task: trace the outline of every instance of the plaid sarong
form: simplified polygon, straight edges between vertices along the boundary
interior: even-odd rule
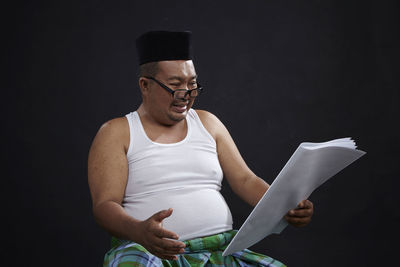
[[[188,267],[193,266],[197,267],[208,266],[227,266],[231,267],[240,266],[258,266],[281,267],[286,265],[270,257],[250,251],[246,249],[228,256],[223,257],[222,253],[234,236],[238,232],[234,230],[210,236],[183,241],[186,244],[185,253],[177,255],[179,260],[163,260],[151,254],[142,246],[131,241],[121,240],[113,238],[112,249],[106,253],[103,267],[125,267],[129,266],[142,267],[164,266],[179,267]]]

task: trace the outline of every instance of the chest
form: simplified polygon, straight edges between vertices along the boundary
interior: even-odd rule
[[[145,132],[145,133],[150,140],[154,142],[164,144],[168,144],[177,143],[183,140],[187,136],[188,128],[186,122],[182,122],[182,124],[173,126],[174,127],[155,126],[143,124],[143,128]]]

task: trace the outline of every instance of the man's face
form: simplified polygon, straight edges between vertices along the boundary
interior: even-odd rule
[[[174,99],[173,96],[154,81],[150,81],[149,88],[149,99],[150,108],[157,112],[157,116],[165,122],[169,124],[178,122],[186,118],[188,110],[192,107],[194,100],[188,96],[184,99]],[[193,88],[193,84],[195,84],[197,77],[193,63],[191,60],[178,60],[176,61],[162,61],[158,62],[158,73],[153,77],[173,90],[180,89],[188,89]]]

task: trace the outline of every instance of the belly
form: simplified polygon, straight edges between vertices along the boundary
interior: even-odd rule
[[[139,220],[145,220],[155,213],[165,209],[172,208],[173,212],[171,216],[163,220],[163,227],[178,234],[180,240],[186,240],[198,237],[210,235],[233,229],[232,228],[232,215],[223,197],[218,190],[210,189],[194,189],[187,188],[154,193],[137,197],[126,197],[123,206],[125,211],[131,216]]]

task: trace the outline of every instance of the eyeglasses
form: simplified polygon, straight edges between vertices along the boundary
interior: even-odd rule
[[[185,99],[188,94],[190,98],[194,98],[200,95],[203,89],[201,85],[197,82],[196,81],[195,88],[193,88],[188,90],[186,89],[176,89],[174,90],[165,85],[156,79],[152,77],[148,76],[142,76],[145,78],[150,79],[154,81],[164,89],[168,92],[171,93],[174,98],[174,99],[178,100],[179,99]]]

